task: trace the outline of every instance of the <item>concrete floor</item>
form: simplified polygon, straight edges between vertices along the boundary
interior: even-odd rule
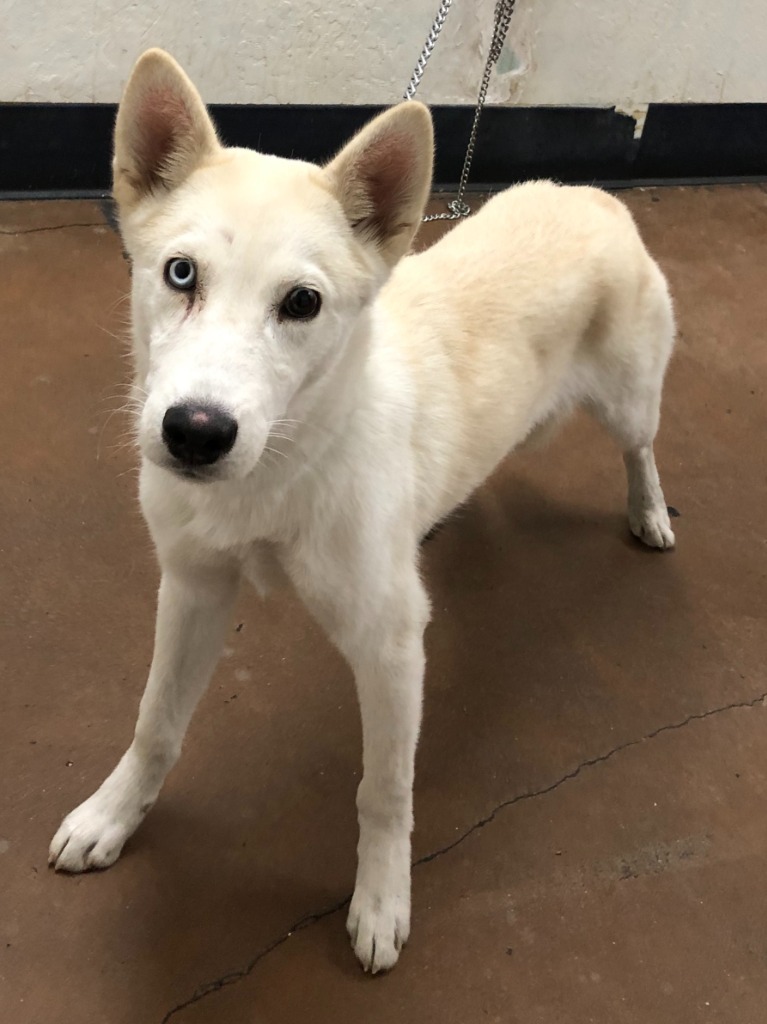
[[[417,777],[413,933],[393,974],[371,980],[360,972],[347,943],[340,909],[353,881],[360,733],[349,672],[296,601],[287,595],[263,605],[249,592],[241,600],[224,661],[192,725],[181,764],[119,863],[106,873],[66,878],[46,869],[47,845],[62,816],[98,785],[128,743],[150,656],[157,571],[135,499],[135,472],[120,404],[128,369],[121,356],[128,278],[117,239],[93,202],[0,204],[3,469],[0,494],[0,1019],[8,1024],[331,1024],[764,1024],[767,1011],[767,716],[766,547],[767,193],[757,186],[641,190],[623,194],[672,283],[680,324],[678,351],[669,376],[658,458],[668,500],[679,510],[677,552],[666,556],[643,551],[627,534],[621,460],[597,428],[579,419],[544,453],[515,457],[425,549],[425,569],[436,610],[428,634],[427,700]]]

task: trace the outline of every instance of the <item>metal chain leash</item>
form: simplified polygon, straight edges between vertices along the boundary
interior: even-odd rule
[[[469,216],[471,209],[463,198],[468,181],[476,145],[479,123],[485,104],[493,69],[499,60],[514,10],[516,0],[496,0],[493,34],[480,86],[456,199],[447,204],[447,213],[426,215],[422,221],[454,220]],[[414,98],[451,6],[453,0],[442,0],[403,99],[409,100]]]
[[[441,0],[440,6],[425,42],[417,63],[403,97],[404,100],[412,100],[419,86],[427,65],[443,27],[452,4],[452,0]]]

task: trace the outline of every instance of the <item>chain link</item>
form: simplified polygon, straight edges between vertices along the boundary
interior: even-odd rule
[[[452,4],[452,0],[441,0],[440,6],[436,15],[413,73],[408,86],[403,96],[403,100],[413,100],[424,74],[428,61],[431,56]]]
[[[496,0],[493,34],[480,86],[456,198],[447,205],[447,212],[424,216],[423,222],[443,220],[451,221],[468,216],[472,210],[463,198],[467,186],[476,145],[479,123],[485,104],[493,69],[500,58],[515,6],[515,0]],[[414,98],[451,6],[453,0],[442,0],[404,96],[407,101]]]

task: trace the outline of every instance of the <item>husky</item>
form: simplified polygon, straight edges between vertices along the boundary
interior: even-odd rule
[[[404,102],[373,118],[325,167],[221,145],[202,100],[186,74],[167,53],[154,49],[140,57],[126,87],[116,119],[113,178],[121,235],[132,265],[132,328],[141,503],[161,568],[153,658],[131,745],[99,790],[66,817],[50,843],[50,864],[67,873],[108,867],[154,803],[221,653],[241,578],[263,593],[278,579],[290,583],[353,669],[362,718],[363,776],[358,791],[358,865],[346,928],[362,967],[373,973],[393,968],[410,931],[412,796],[425,664],[423,638],[431,608],[418,566],[421,540],[470,495],[511,450],[547,433],[577,407],[587,408],[618,442],[627,471],[629,529],[648,546],[668,550],[675,544],[653,454],[663,380],[676,332],[668,286],[622,203],[598,189],[532,181],[503,191],[427,251],[408,256],[430,192],[434,139],[429,111],[417,101]]]

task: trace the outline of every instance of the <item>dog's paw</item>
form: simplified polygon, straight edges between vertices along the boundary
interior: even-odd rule
[[[347,928],[355,954],[366,972],[373,974],[393,968],[398,960],[400,951],[409,937],[410,923],[410,903],[409,894],[386,897],[363,891],[358,887],[353,896],[347,921]]]
[[[675,546],[675,537],[671,527],[669,515],[665,505],[651,508],[645,508],[629,513],[629,521],[631,532],[647,546],[667,551]]]
[[[138,823],[134,816],[118,813],[117,807],[97,792],[68,815],[61,824],[50,845],[48,863],[58,871],[76,873],[90,870],[107,868],[117,860],[127,839],[135,829]]]

